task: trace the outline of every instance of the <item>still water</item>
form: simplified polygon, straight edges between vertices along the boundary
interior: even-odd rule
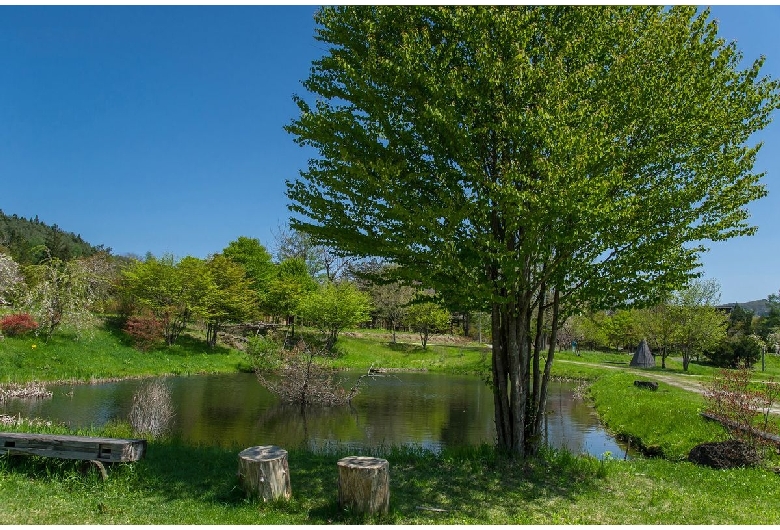
[[[350,406],[308,409],[303,415],[298,407],[282,404],[260,385],[253,374],[238,374],[166,378],[176,413],[171,428],[173,433],[191,443],[231,446],[278,445],[284,447],[306,446],[314,450],[336,444],[356,449],[384,445],[414,445],[437,451],[441,448],[495,442],[492,391],[477,377],[419,373],[399,373],[370,378]],[[0,413],[45,419],[64,423],[73,428],[103,425],[113,420],[128,420],[133,394],[145,381],[131,380],[97,385],[53,386],[53,398],[44,400],[11,400],[0,404]],[[567,448],[575,454],[586,453],[602,458],[605,453],[622,456],[625,451],[600,425],[592,408],[573,395],[574,385],[569,383],[552,383],[550,391],[545,426],[548,445],[559,448]],[[360,374],[346,374],[347,384]]]

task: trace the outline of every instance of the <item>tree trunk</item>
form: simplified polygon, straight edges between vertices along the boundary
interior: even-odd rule
[[[548,391],[548,387],[555,350],[555,344],[557,340],[557,333],[559,322],[560,292],[556,287],[553,297],[553,309],[550,340],[548,354],[541,382],[540,391],[536,400],[536,411],[534,419],[534,424],[529,437],[529,444],[527,444],[527,450],[533,454],[537,453],[541,446],[542,420],[545,413]]]
[[[667,355],[667,352],[665,344],[664,347],[662,349],[662,361],[661,368],[664,369],[666,368],[666,364],[665,363]]]
[[[238,475],[241,486],[248,495],[255,496],[265,501],[270,501],[278,499],[290,499],[291,491],[287,455],[287,451],[275,446],[254,446],[246,449],[239,454],[239,462]]]
[[[390,496],[389,483],[389,462],[384,459],[369,457],[351,456],[338,460],[338,490],[339,508],[348,509],[355,513],[384,514],[388,513]]]
[[[528,330],[528,319],[527,308],[530,301],[525,297],[518,305],[510,303],[494,304],[493,311],[493,352],[494,400],[499,449],[524,458],[524,440],[526,413],[525,409],[528,396],[526,385],[526,369],[529,363]]]

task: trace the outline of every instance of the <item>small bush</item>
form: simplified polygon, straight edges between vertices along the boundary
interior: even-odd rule
[[[298,404],[302,406],[315,405],[335,406],[348,404],[358,392],[364,376],[361,376],[352,388],[348,390],[342,387],[341,382],[334,380],[336,370],[316,360],[322,361],[327,357],[325,349],[310,346],[301,340],[291,351],[287,351],[281,367],[277,372],[281,377],[277,380],[266,378],[261,370],[256,370],[257,377],[262,386],[285,402]]]
[[[28,313],[20,313],[8,315],[0,319],[0,331],[9,336],[21,336],[34,331],[38,328],[38,324]]]
[[[143,351],[147,351],[163,342],[164,338],[162,323],[151,315],[136,315],[128,318],[123,329],[126,334],[131,338],[135,347]]]
[[[282,343],[274,337],[270,336],[253,336],[247,338],[247,342],[246,351],[250,358],[255,371],[268,372],[272,372],[282,367],[283,363],[282,353],[283,349]]]
[[[766,441],[759,434],[760,432],[776,434],[775,424],[769,421],[770,410],[777,400],[780,390],[773,379],[763,383],[755,384],[751,383],[752,372],[747,368],[736,370],[721,370],[706,387],[705,396],[707,407],[706,412],[723,423],[733,438],[744,442],[753,447]]]
[[[163,380],[156,379],[138,388],[134,395],[129,420],[131,426],[134,432],[140,435],[148,434],[154,436],[161,436],[170,430],[175,413],[170,390],[167,384]]]

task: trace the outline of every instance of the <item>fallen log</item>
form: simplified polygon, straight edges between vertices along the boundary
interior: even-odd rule
[[[706,412],[701,412],[700,415],[707,419],[718,422],[728,428],[749,432],[752,435],[773,443],[780,446],[780,436],[775,435],[752,427],[746,427],[735,422]]]

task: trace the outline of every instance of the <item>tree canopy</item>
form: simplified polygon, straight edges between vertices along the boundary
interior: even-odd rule
[[[553,347],[542,371],[539,341],[545,310],[549,308],[553,345],[559,317],[585,304],[595,308],[656,302],[694,277],[705,242],[754,233],[746,206],[767,192],[753,166],[759,146],[748,146],[749,136],[766,125],[780,101],[778,81],[760,76],[762,57],[743,69],[738,48],[717,36],[717,23],[694,7],[388,7],[326,7],[317,13],[317,38],[328,48],[303,85],[317,100],[295,97],[301,113],[287,128],[299,144],[314,148],[318,153],[298,180],[287,183],[294,228],[310,234],[317,241],[357,256],[380,256],[401,267],[408,276],[450,298],[461,293],[473,304],[492,308],[493,378],[499,446],[520,456],[538,447]]]
[[[329,282],[310,292],[301,299],[299,308],[300,316],[326,335],[325,348],[331,350],[342,330],[370,320],[370,314],[371,304],[369,295],[360,291],[351,283],[345,281],[336,283]]]
[[[235,241],[231,241],[227,247],[222,251],[223,256],[243,266],[258,296],[263,297],[275,275],[275,267],[270,254],[258,239],[244,236],[239,236]]]

